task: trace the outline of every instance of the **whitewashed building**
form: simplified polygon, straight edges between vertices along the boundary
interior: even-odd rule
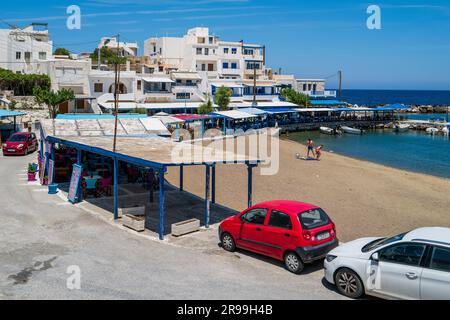
[[[131,57],[129,56],[136,57],[138,54],[138,44],[135,42],[120,42],[122,41],[117,42],[117,38],[115,37],[103,37],[100,41],[98,48],[99,49],[106,47],[110,49],[115,52],[119,51],[119,56],[124,57]]]
[[[34,23],[24,28],[20,28],[0,29],[0,68],[10,70],[16,73],[30,74],[33,73],[46,73],[38,69],[38,62],[47,60],[52,57],[53,44],[50,39],[48,30],[46,24]]]

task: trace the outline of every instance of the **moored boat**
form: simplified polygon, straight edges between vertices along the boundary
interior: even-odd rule
[[[347,133],[348,134],[355,134],[360,135],[364,133],[364,131],[360,129],[350,127],[346,126],[342,126],[341,128],[343,132]]]
[[[406,124],[397,124],[396,126],[395,124],[394,130],[397,132],[405,132],[409,130],[410,129],[410,125]]]
[[[334,135],[336,134],[336,130],[328,127],[320,127],[320,131],[321,133],[330,135]]]
[[[432,127],[428,128],[427,127],[426,132],[427,134],[434,135],[438,133],[439,131],[439,129]]]

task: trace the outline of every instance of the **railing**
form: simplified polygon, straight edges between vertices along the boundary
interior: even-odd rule
[[[299,91],[312,97],[336,97],[337,95],[337,91],[335,90],[327,90],[323,91]]]

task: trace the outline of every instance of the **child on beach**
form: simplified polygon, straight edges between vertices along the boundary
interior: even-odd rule
[[[307,144],[307,158],[311,157],[310,156],[310,152],[312,153],[313,157],[317,156],[315,154],[314,148],[315,149],[314,145],[315,145],[313,140],[312,139],[308,139]]]
[[[315,149],[316,156],[316,160],[319,161],[320,161],[321,156],[321,152],[324,146],[325,145],[321,145]]]

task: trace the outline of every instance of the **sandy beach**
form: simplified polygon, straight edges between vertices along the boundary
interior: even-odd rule
[[[324,152],[322,161],[304,161],[296,159],[295,153],[305,154],[306,146],[292,141],[280,140],[280,170],[275,176],[262,176],[259,169],[254,171],[253,204],[263,201],[278,199],[294,200],[316,204],[324,208],[336,223],[340,241],[349,241],[359,237],[391,235],[419,227],[430,226],[443,226],[450,227],[450,180],[396,169],[331,153]],[[235,166],[219,165],[217,169],[216,186],[216,203],[238,210],[246,209],[247,198],[247,171],[244,165]],[[201,166],[185,168],[184,186],[186,190],[204,198],[205,168]],[[168,180],[177,186],[179,179],[179,169],[170,169],[168,175]]]

